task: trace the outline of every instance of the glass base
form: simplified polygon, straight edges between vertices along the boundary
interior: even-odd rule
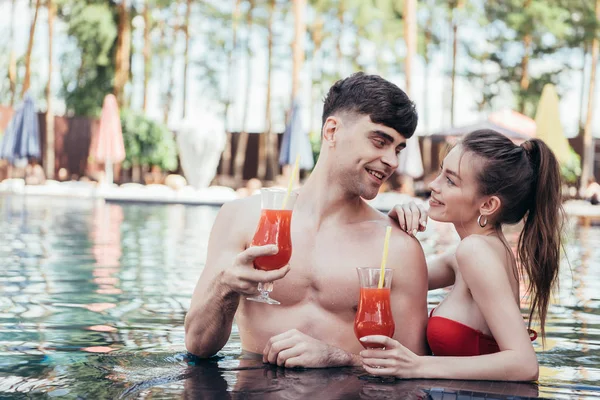
[[[275,305],[279,305],[282,304],[278,301],[271,298],[267,295],[261,295],[263,294],[252,297],[247,297],[246,299],[251,301]]]

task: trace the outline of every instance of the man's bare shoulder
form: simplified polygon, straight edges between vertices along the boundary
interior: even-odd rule
[[[245,231],[249,229],[254,229],[260,216],[261,208],[261,199],[259,195],[238,199],[224,203],[219,212],[216,222],[221,225],[227,225],[231,229]]]
[[[389,251],[388,262],[395,264],[401,267],[405,273],[415,273],[420,274],[427,271],[425,257],[423,249],[418,240],[401,229],[395,220],[385,215],[384,217],[392,228],[392,232],[389,246]]]

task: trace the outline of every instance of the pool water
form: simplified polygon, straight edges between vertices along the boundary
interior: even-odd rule
[[[36,396],[67,398],[278,398],[482,398],[600,398],[600,227],[582,228],[570,224],[565,249],[570,265],[563,263],[560,287],[548,318],[546,346],[543,350],[539,339],[535,344],[541,367],[539,384],[492,382],[431,381],[421,380],[385,382],[369,380],[359,369],[289,370],[263,365],[261,361],[240,356],[239,337],[235,328],[230,341],[217,358],[196,361],[185,353],[183,322],[193,289],[203,267],[210,230],[218,209],[202,206],[132,204],[109,204],[88,200],[34,196],[0,196],[0,397],[22,398]],[[437,253],[454,244],[456,239],[445,226],[432,224],[420,239],[427,254]],[[437,304],[445,293],[441,290],[430,293],[430,306]],[[508,235],[516,241],[516,231]]]

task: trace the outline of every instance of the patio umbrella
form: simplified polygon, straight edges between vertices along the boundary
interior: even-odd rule
[[[292,106],[291,113],[288,120],[282,141],[280,152],[279,161],[279,165],[291,165],[295,163],[296,155],[300,155],[300,169],[309,170],[314,167],[314,162],[311,145],[308,132],[304,127],[302,122],[301,105],[299,99],[294,99]]]
[[[559,99],[556,91],[554,85],[550,84],[546,84],[543,89],[536,113],[535,119],[537,126],[537,137],[543,140],[554,153],[561,163],[565,163],[569,161],[570,157],[570,146],[564,134],[562,125],[560,120],[559,109]]]
[[[116,98],[112,93],[105,96],[101,113],[99,130],[95,148],[92,149],[92,157],[97,162],[103,162],[105,165],[106,183],[113,184],[113,164],[121,162],[125,159],[125,152],[120,118],[118,106]]]
[[[40,158],[41,152],[38,118],[33,100],[29,93],[27,93],[23,103],[20,108],[16,111],[7,128],[0,144],[0,158],[5,159],[12,163],[20,159],[33,158]]]

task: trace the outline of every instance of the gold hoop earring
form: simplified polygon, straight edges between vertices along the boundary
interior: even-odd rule
[[[485,217],[482,215],[480,213],[480,215],[477,220],[478,224],[481,228],[485,228],[486,224],[487,226],[488,221],[487,217]],[[481,222],[482,217],[486,218],[482,225],[482,220]]]

